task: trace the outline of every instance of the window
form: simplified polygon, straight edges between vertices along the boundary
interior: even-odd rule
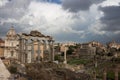
[[[11,51],[11,56],[15,55],[14,54],[14,51]]]

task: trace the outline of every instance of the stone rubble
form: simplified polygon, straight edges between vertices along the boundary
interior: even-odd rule
[[[11,76],[10,72],[9,72],[4,64],[0,58],[0,80],[9,80],[10,76]]]

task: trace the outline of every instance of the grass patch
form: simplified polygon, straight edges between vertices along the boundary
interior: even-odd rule
[[[68,64],[72,65],[76,65],[83,64],[85,65],[90,62],[90,60],[82,59],[72,59],[68,61]]]
[[[108,72],[107,73],[107,79],[111,79],[114,80],[115,74],[114,76],[114,72],[110,71]]]

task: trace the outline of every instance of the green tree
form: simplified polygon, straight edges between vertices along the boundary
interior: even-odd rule
[[[13,66],[11,66],[7,69],[11,72],[10,73],[16,74],[14,73],[17,73],[17,67]]]
[[[104,50],[100,48],[96,48],[96,54],[102,56],[106,55],[105,54],[105,51]]]

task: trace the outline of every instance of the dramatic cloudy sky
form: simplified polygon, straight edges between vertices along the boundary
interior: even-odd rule
[[[4,38],[4,37],[11,26],[13,25],[17,33],[25,32],[27,33],[31,31],[32,30],[38,30],[42,33],[44,34],[53,36],[56,41],[67,42],[65,41],[84,42],[88,42],[94,40],[96,40],[105,43],[109,41],[116,40],[114,41],[120,42],[120,0],[0,0],[0,37]]]

